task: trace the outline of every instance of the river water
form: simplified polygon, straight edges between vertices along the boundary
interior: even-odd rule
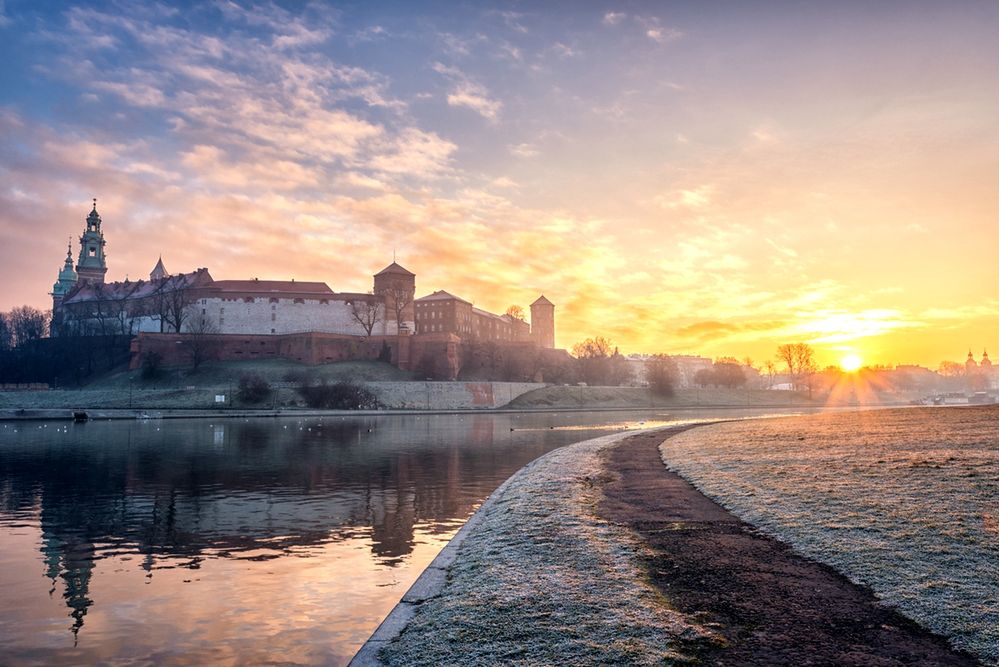
[[[25,422],[0,425],[0,664],[341,664],[347,661],[466,519],[499,484],[526,463],[558,446],[620,430],[696,418],[747,416],[761,412],[727,410],[714,412],[579,413],[220,420],[103,421],[82,424]]]

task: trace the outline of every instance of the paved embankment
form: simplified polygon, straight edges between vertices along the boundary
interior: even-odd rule
[[[881,607],[870,590],[854,585],[832,569],[799,556],[782,543],[761,535],[664,467],[657,448],[670,431],[660,430],[599,438],[557,450],[525,467],[496,491],[416,584],[355,658],[355,665],[578,664],[703,664],[974,665],[974,659],[949,649],[945,641],[891,610]]]

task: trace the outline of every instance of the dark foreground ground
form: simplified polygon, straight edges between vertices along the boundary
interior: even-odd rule
[[[856,585],[828,567],[803,558],[778,541],[760,534],[663,466],[657,449],[663,438],[661,432],[633,436],[604,453],[606,466],[614,479],[606,485],[599,512],[605,519],[632,529],[650,548],[644,562],[651,581],[662,593],[670,606],[714,630],[725,639],[687,648],[708,665],[836,665],[864,667],[903,665],[978,665],[973,657],[950,648],[945,640],[895,612],[881,607],[870,590]]]

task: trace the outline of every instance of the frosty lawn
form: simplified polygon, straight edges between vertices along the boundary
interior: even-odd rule
[[[600,498],[597,480],[601,474],[600,453],[631,433],[624,433],[579,443],[550,453],[521,470],[482,513],[480,524],[464,541],[441,594],[423,603],[400,637],[383,648],[379,656],[388,665],[503,664],[655,664],[688,658],[680,653],[680,645],[708,637],[708,633],[667,608],[657,591],[648,584],[636,560],[640,546],[627,530],[596,518],[595,507]]]

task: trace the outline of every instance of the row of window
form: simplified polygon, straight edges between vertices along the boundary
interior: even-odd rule
[[[219,299],[224,302],[237,302],[241,301],[245,303],[256,303],[256,297],[244,297],[241,299],[233,297],[234,298],[223,298]],[[305,304],[305,298],[295,298],[291,300],[295,304]],[[274,297],[269,297],[268,302],[272,304],[278,304],[281,299]],[[329,299],[318,299],[319,303],[322,305],[329,305],[330,301]],[[207,299],[202,299],[202,304],[207,305]]]

